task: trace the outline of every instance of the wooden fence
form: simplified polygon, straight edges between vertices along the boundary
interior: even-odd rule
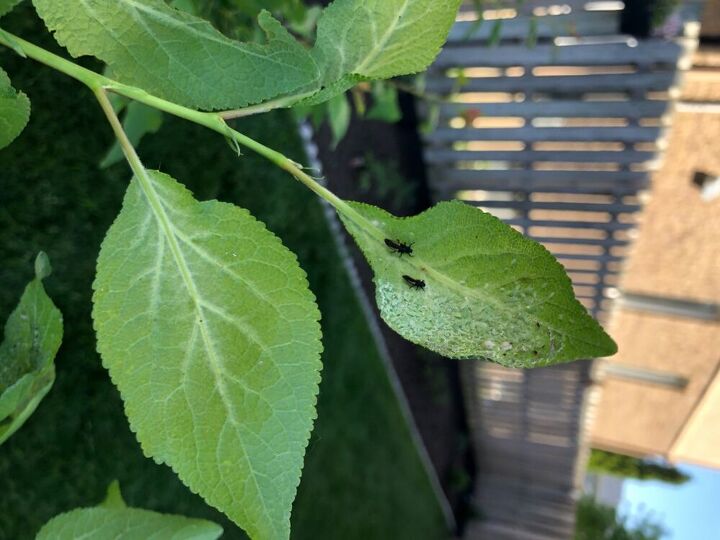
[[[473,502],[480,516],[469,527],[464,538],[502,540],[528,539],[560,540],[572,537],[580,469],[576,466],[582,433],[583,402],[589,380],[588,363],[576,363],[539,370],[511,370],[487,363],[466,364],[463,368],[463,382],[478,470]]]
[[[498,0],[484,13],[487,20],[478,25],[470,5],[463,8],[448,43],[427,75],[426,92],[442,95],[439,104],[423,107],[423,115],[437,120],[437,127],[425,136],[425,155],[435,199],[458,198],[491,212],[525,234],[545,244],[567,269],[579,298],[592,314],[600,318],[606,313],[641,209],[641,196],[662,149],[662,139],[678,76],[696,39],[640,39],[619,35],[622,3],[569,0],[527,0],[521,4]],[[481,517],[469,525],[465,538],[556,540],[573,537],[575,506],[582,471],[577,458],[581,454],[590,362],[578,362],[534,371],[506,369],[486,362],[472,362],[463,365],[463,382],[478,467],[474,502]]]

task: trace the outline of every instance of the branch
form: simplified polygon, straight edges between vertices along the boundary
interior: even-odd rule
[[[384,237],[380,229],[362,216],[345,202],[305,173],[302,166],[280,153],[231,128],[226,122],[222,112],[208,112],[198,111],[155,96],[140,88],[124,84],[87,69],[35,45],[0,28],[0,43],[14,50],[20,54],[40,62],[83,83],[95,93],[109,120],[134,173],[139,177],[138,170],[145,170],[114,112],[110,116],[108,108],[109,102],[106,92],[113,92],[149,106],[208,128],[254,151],[289,173],[308,188],[329,203],[337,211],[366,231],[373,237],[382,242]]]

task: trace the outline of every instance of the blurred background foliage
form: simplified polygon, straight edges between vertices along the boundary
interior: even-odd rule
[[[597,449],[592,449],[588,467],[589,472],[640,480],[654,480],[677,485],[686,483],[691,477],[674,466],[653,461]]]
[[[615,508],[598,503],[591,497],[583,497],[578,503],[576,518],[576,527],[575,540],[660,540],[666,536],[666,531],[649,516],[643,517],[632,524],[622,515]]]

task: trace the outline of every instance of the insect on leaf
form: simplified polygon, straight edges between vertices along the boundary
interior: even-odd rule
[[[563,268],[543,246],[525,237],[493,216],[461,202],[442,202],[424,213],[408,218],[398,218],[369,204],[349,203],[360,214],[362,223],[353,215],[341,215],[343,222],[360,246],[375,273],[376,297],[383,319],[403,337],[446,356],[456,358],[484,358],[507,366],[532,367],[614,354],[617,346],[574,296],[571,283]],[[412,256],[403,257],[387,246],[385,239],[412,246]]]
[[[0,68],[0,149],[9,145],[23,130],[29,121],[30,113],[30,102],[28,98],[24,93],[16,91],[11,85],[10,80],[5,71]]]
[[[142,509],[127,507],[122,499],[117,482],[113,482],[108,489],[107,500],[97,507],[76,509],[56,516],[43,526],[35,540],[74,540],[80,538],[91,538],[95,540],[132,540],[141,539],[164,540],[215,540],[220,537],[223,531],[222,527],[210,521],[189,518],[184,516],[159,513]]]
[[[36,277],[27,286],[16,309],[12,312],[5,326],[5,338],[0,347],[0,445],[4,442],[24,424],[53,385],[55,377],[54,359],[62,340],[62,316],[45,292],[42,280],[50,274],[50,268],[47,256],[41,252],[36,259],[35,267]]]
[[[93,318],[102,359],[125,403],[126,415],[146,455],[171,466],[184,483],[257,539],[286,539],[289,534],[290,509],[299,483],[304,454],[313,423],[319,380],[321,344],[318,307],[294,255],[270,232],[244,209],[218,201],[197,202],[185,188],[164,173],[147,171],[145,177],[132,180],[119,215],[102,244],[95,283]]]

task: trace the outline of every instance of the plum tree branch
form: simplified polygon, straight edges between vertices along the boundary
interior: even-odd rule
[[[108,102],[106,92],[112,92],[142,103],[149,106],[208,128],[254,151],[289,173],[309,189],[329,203],[337,211],[363,229],[372,237],[381,242],[385,239],[382,231],[345,202],[306,173],[302,166],[279,152],[239,132],[228,125],[224,116],[229,112],[208,112],[195,110],[155,96],[138,87],[124,84],[90,70],[29,42],[0,28],[0,44],[69,76],[88,86],[96,95],[105,110]],[[129,140],[123,141],[116,126],[112,125],[131,167],[135,173],[139,159]],[[273,104],[265,104],[271,111]],[[257,105],[259,113],[263,104]],[[109,115],[110,123],[114,123]]]

